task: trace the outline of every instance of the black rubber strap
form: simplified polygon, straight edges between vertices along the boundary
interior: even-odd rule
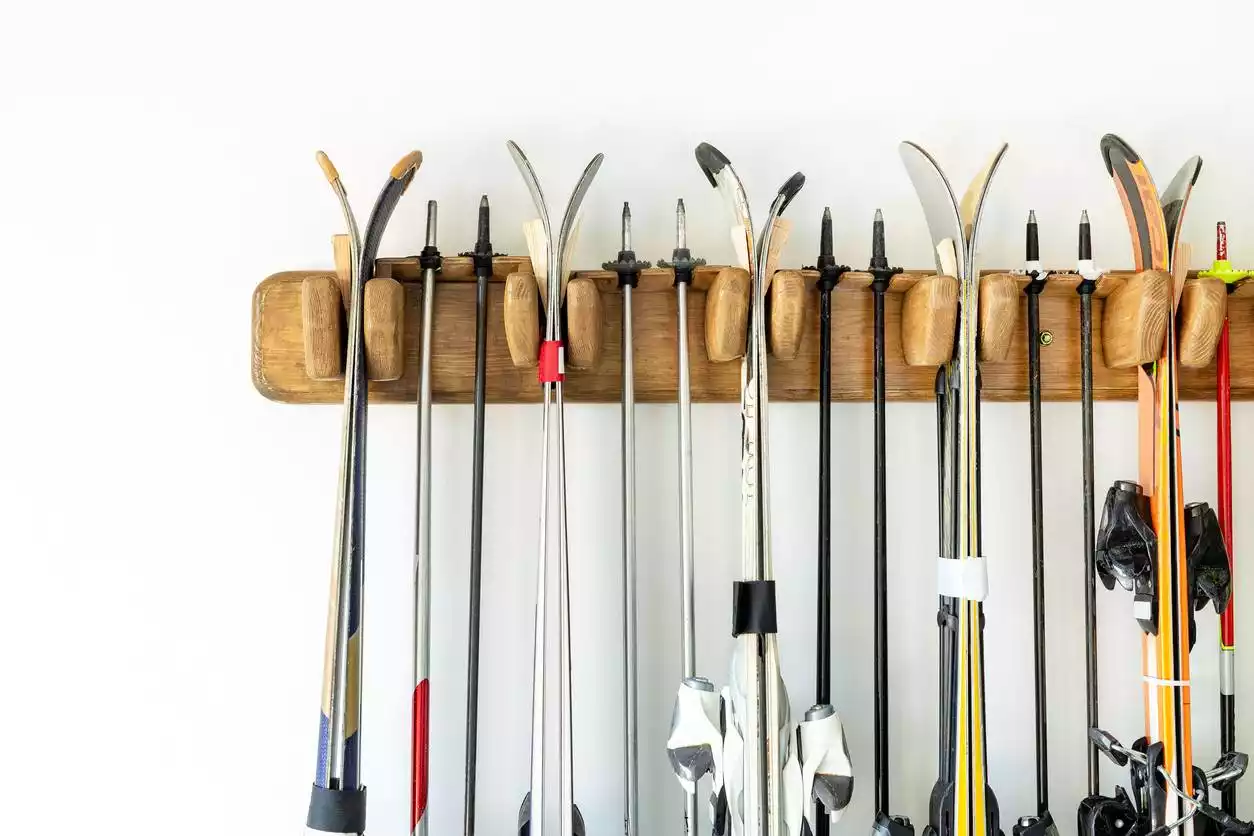
[[[355,790],[342,790],[325,788],[313,785],[307,819],[307,828],[323,832],[342,834],[360,834],[365,832],[366,788],[362,787]]]
[[[773,634],[777,632],[777,618],[775,588],[775,581],[736,581],[733,586],[733,637],[745,634]]]

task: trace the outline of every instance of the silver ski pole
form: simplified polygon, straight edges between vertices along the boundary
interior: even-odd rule
[[[437,219],[437,202],[432,200],[427,203],[426,244],[420,255],[420,265],[423,271],[421,352],[417,426],[418,448],[417,520],[414,570],[414,687],[412,708],[411,835],[422,836],[428,831],[425,813],[428,794],[430,725],[429,714],[430,605],[431,595],[430,507],[431,501],[431,420],[432,408],[431,385],[432,324],[436,276],[442,265],[442,259],[436,245]]]
[[[622,294],[622,479],[623,501],[623,545],[625,734],[625,836],[636,836],[638,829],[638,728],[637,705],[637,598],[635,484],[635,413],[632,297],[639,278],[639,272],[650,267],[650,262],[637,260],[632,249],[630,207],[624,202],[621,225],[621,248],[616,261],[604,262],[603,268],[617,273]]]

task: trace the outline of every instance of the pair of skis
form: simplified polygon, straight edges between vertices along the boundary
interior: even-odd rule
[[[1172,306],[1158,360],[1138,371],[1140,394],[1140,482],[1118,481],[1107,494],[1094,555],[1097,573],[1108,589],[1117,583],[1134,592],[1134,614],[1143,633],[1143,664],[1147,734],[1128,748],[1097,727],[1089,730],[1092,743],[1120,766],[1131,765],[1131,797],[1119,786],[1114,797],[1092,795],[1080,804],[1079,826],[1082,836],[1107,836],[1207,832],[1230,834],[1254,832],[1254,827],[1207,803],[1209,789],[1225,790],[1244,773],[1247,759],[1242,753],[1225,752],[1211,771],[1193,766],[1189,654],[1196,637],[1193,612],[1211,601],[1221,613],[1228,603],[1230,576],[1225,544],[1214,511],[1202,503],[1184,504],[1178,418],[1178,348],[1175,314],[1187,270],[1188,250],[1179,240],[1184,210],[1201,168],[1200,157],[1187,160],[1160,198],[1143,160],[1118,136],[1106,135],[1100,147],[1126,213],[1137,269],[1170,272]]]
[[[742,577],[733,587],[733,635],[737,637],[729,685],[718,693],[708,679],[689,675],[680,686],[667,747],[672,766],[688,795],[695,794],[700,778],[709,773],[713,780],[710,802],[713,833],[717,836],[792,836],[814,833],[817,801],[831,818],[837,818],[852,796],[852,775],[840,720],[829,704],[811,708],[794,734],[780,668],[776,632],[777,618],[769,526],[768,389],[766,361],[765,298],[769,279],[766,262],[777,220],[805,183],[800,172],[788,179],[775,196],[760,234],[756,234],[743,186],[726,156],[706,142],[696,148],[696,160],[712,186],[719,190],[733,217],[733,242],[747,257],[752,293],[746,349],[741,369]]]
[[[365,512],[365,468],[367,393],[363,310],[366,283],[373,275],[375,259],[384,231],[400,198],[414,178],[423,156],[416,150],[402,158],[390,172],[371,213],[363,243],[342,182],[330,159],[319,151],[318,162],[338,199],[348,232],[350,250],[349,319],[345,380],[345,414],[341,444],[340,481],[325,653],[317,764],[307,819],[309,831],[359,835],[365,832],[366,792],[360,778],[361,677]]]
[[[987,592],[987,570],[981,550],[979,443],[979,374],[977,357],[979,280],[975,257],[981,213],[988,186],[1005,152],[1003,144],[985,170],[973,180],[960,204],[936,161],[916,143],[902,143],[901,156],[922,205],[932,240],[938,272],[958,278],[960,304],[955,357],[937,372],[937,384],[940,529],[940,555],[938,560],[941,716],[939,777],[931,795],[927,836],[996,836],[1001,833],[997,800],[988,784],[984,711],[983,602]]]

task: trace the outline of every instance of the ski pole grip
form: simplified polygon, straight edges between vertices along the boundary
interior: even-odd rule
[[[907,290],[902,306],[901,337],[903,355],[908,366],[940,366],[952,358],[957,315],[957,294],[958,286],[956,278],[946,275],[934,275],[920,279]]]
[[[733,586],[733,638],[745,634],[773,634],[777,632],[777,617],[775,587],[775,581],[758,580],[754,581],[736,581]]]
[[[1222,278],[1198,278],[1185,283],[1181,303],[1179,356],[1181,365],[1188,368],[1202,368],[1208,366],[1214,358],[1226,313],[1228,289]]]
[[[1019,317],[1020,293],[1016,277],[1007,273],[995,273],[980,278],[979,305],[979,355],[981,361],[1000,362],[1006,359],[1015,336]]]
[[[1134,368],[1157,360],[1162,348],[1169,316],[1172,310],[1172,279],[1166,271],[1146,270],[1129,277],[1105,299],[1102,323],[1102,340],[1105,365],[1112,369]]]

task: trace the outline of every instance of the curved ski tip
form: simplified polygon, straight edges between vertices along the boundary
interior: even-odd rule
[[[422,164],[423,158],[421,151],[415,150],[410,152],[403,157],[395,164],[391,170],[390,175],[392,179],[399,180],[412,176]]]
[[[328,182],[333,184],[340,179],[337,170],[327,154],[320,150],[316,152],[316,160]]]
[[[1187,164],[1192,164],[1194,167],[1192,179],[1190,185],[1195,185],[1202,169],[1203,162],[1201,156],[1194,156],[1189,160]]]
[[[599,170],[604,160],[604,153],[597,153],[588,163],[581,178],[581,182],[589,179],[595,175]]]
[[[695,148],[695,155],[698,163],[711,185],[717,187],[716,175],[725,167],[730,164],[730,160],[720,151],[708,142],[702,142]]]
[[[800,191],[805,183],[805,178],[804,174],[800,172],[795,172],[781,187],[778,193],[784,197],[784,202],[780,209],[781,213]]]
[[[1100,142],[1101,153],[1108,172],[1113,177],[1113,159],[1112,154],[1117,153],[1129,163],[1136,163],[1140,161],[1140,157],[1125,140],[1112,132],[1103,136]]]

